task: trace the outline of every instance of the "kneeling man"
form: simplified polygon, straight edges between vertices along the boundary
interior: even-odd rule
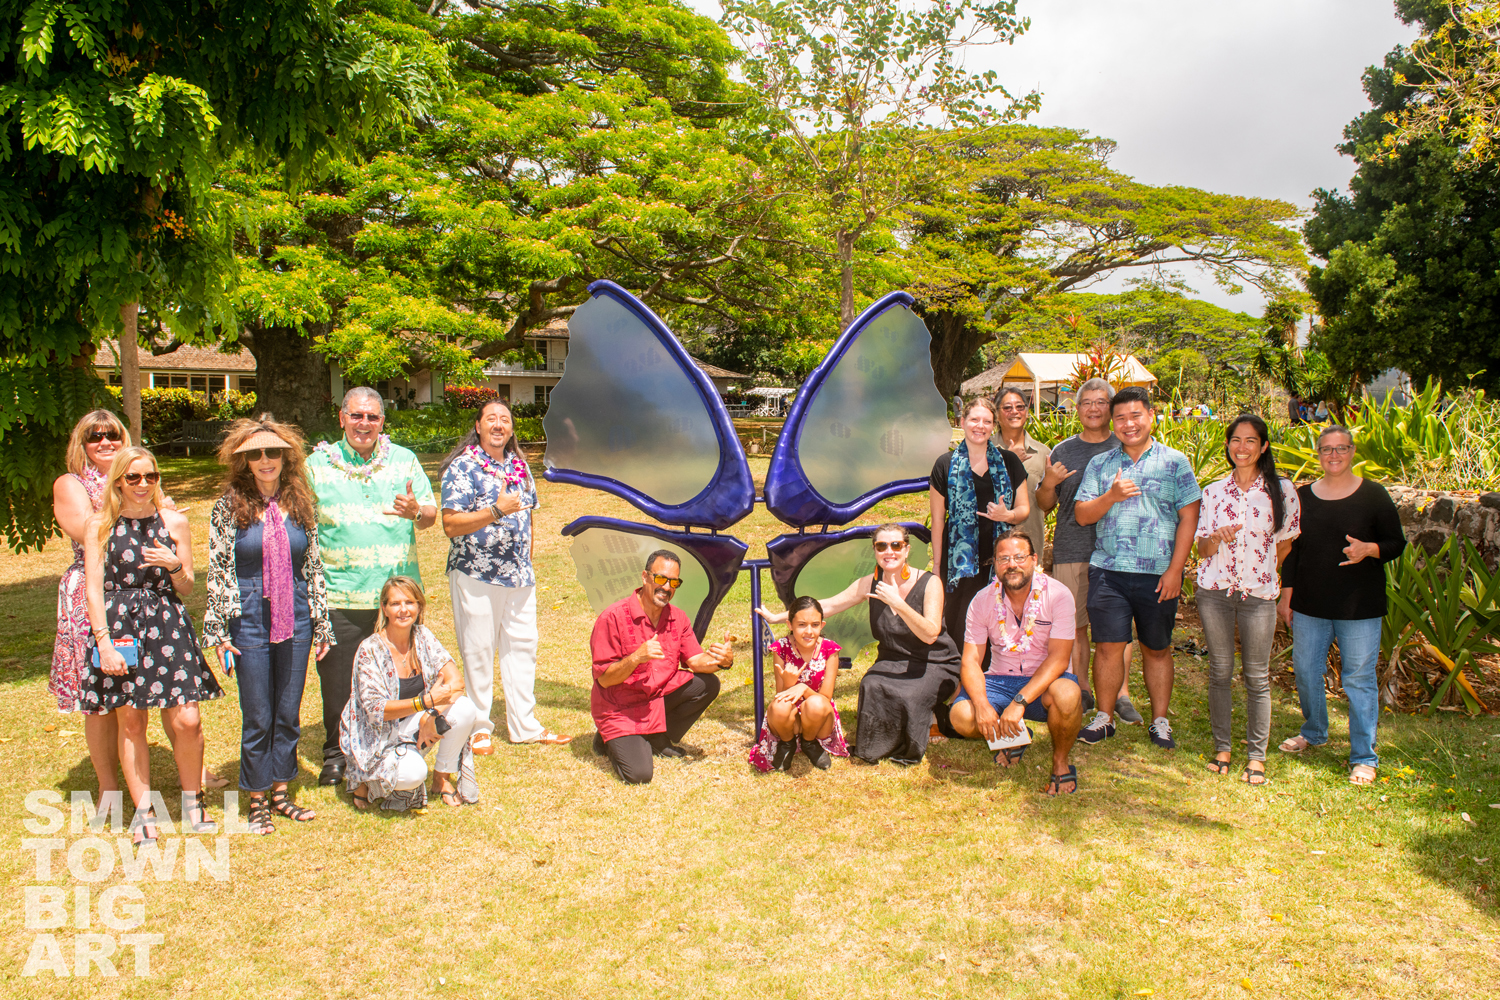
[[[1011,532],[996,541],[994,564],[1001,586],[989,585],[974,598],[967,613],[961,680],[963,689],[951,710],[951,725],[964,737],[992,739],[1020,735],[1024,719],[1047,723],[1053,744],[1052,778],[1045,790],[1050,794],[1077,792],[1077,771],[1067,760],[1082,723],[1081,693],[1076,676],[1068,671],[1075,630],[1075,603],[1069,588],[1037,569],[1037,556],[1030,538],[1023,532]],[[997,750],[996,763],[1007,767],[1020,759],[1025,747]],[[988,641],[992,652],[988,673],[983,670],[984,642]]]
[[[593,743],[595,753],[608,755],[619,779],[632,784],[650,783],[653,776],[653,756],[682,757],[686,752],[677,744],[720,692],[716,672],[733,666],[733,648],[727,641],[702,649],[684,612],[670,603],[682,581],[678,556],[660,549],[648,557],[641,588],[602,611],[592,631],[593,683],[590,706],[598,730]]]

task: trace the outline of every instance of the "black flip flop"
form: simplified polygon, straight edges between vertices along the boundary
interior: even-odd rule
[[[1049,795],[1068,794],[1075,794],[1078,789],[1078,779],[1076,766],[1070,765],[1068,774],[1059,775],[1051,775],[1048,786],[1043,790]],[[1064,792],[1063,786],[1069,783],[1073,786]]]

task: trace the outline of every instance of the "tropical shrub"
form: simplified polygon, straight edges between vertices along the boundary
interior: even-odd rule
[[[498,390],[488,386],[446,386],[444,390],[448,407],[457,410],[474,410],[489,401],[498,398]]]
[[[440,407],[417,410],[393,411],[387,414],[385,429],[393,442],[421,453],[436,453],[450,450],[473,426],[476,409],[458,410]],[[514,422],[515,434],[520,441],[538,441],[543,439],[542,421],[538,418],[516,416]]]
[[[1386,565],[1388,611],[1382,624],[1381,648],[1385,661],[1380,682],[1384,698],[1394,703],[1399,678],[1406,674],[1417,680],[1430,705],[1459,700],[1469,712],[1487,711],[1466,673],[1480,673],[1477,657],[1500,653],[1496,638],[1500,630],[1500,571],[1490,572],[1472,541],[1451,535],[1437,552],[1430,555],[1415,546],[1408,546],[1400,558]],[[1424,653],[1438,665],[1439,681],[1434,685],[1408,654],[1412,650]]]

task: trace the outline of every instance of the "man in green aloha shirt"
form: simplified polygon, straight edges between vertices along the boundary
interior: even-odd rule
[[[370,387],[355,387],[346,394],[338,416],[344,439],[318,445],[305,466],[319,505],[319,540],[325,572],[329,612],[337,643],[317,665],[322,693],[325,737],[319,785],[334,785],[343,778],[345,764],[339,736],[341,717],[351,692],[352,667],[359,645],[375,631],[381,586],[393,575],[406,575],[420,583],[415,532],[433,526],[438,513],[432,487],[414,452],[394,444],[381,432],[385,421],[380,394]]]

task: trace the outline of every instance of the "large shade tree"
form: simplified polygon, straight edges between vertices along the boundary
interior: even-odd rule
[[[0,366],[0,496],[5,536],[14,547],[40,544],[53,528],[49,498],[71,424],[100,394],[89,365],[100,333],[119,333],[128,350],[140,302],[153,302],[187,335],[227,317],[227,255],[215,249],[211,189],[218,166],[236,154],[276,159],[294,176],[307,176],[365,132],[428,105],[437,82],[430,51],[382,43],[357,27],[332,0],[222,0],[188,3],[152,3],[121,0],[0,0]]]
[[[617,0],[611,3],[499,4],[475,1],[386,7],[386,30],[419,32],[448,46],[457,88],[434,113],[365,144],[362,159],[338,165],[309,192],[285,192],[248,169],[225,174],[220,182],[243,206],[235,246],[241,266],[240,333],[257,359],[265,404],[310,427],[324,419],[329,384],[324,360],[339,363],[350,381],[374,382],[426,365],[460,382],[475,378],[484,360],[521,350],[526,330],[572,312],[598,277],[620,282],[667,316],[694,311],[721,325],[742,311],[765,311],[788,294],[790,260],[802,241],[785,238],[790,213],[757,182],[755,135],[736,119],[747,105],[725,71],[736,52],[716,24],[667,0]]]
[[[1305,262],[1296,234],[1288,225],[1299,216],[1296,207],[1276,200],[1220,195],[1183,187],[1152,187],[1112,170],[1106,162],[1114,144],[1071,129],[1010,125],[978,131],[950,145],[955,182],[905,210],[896,222],[911,287],[933,337],[932,358],[938,388],[946,397],[956,393],[975,352],[1011,319],[1051,296],[1080,289],[1108,273],[1147,274],[1159,278],[1177,265],[1198,265],[1230,291],[1251,284],[1273,298],[1295,280]]]

